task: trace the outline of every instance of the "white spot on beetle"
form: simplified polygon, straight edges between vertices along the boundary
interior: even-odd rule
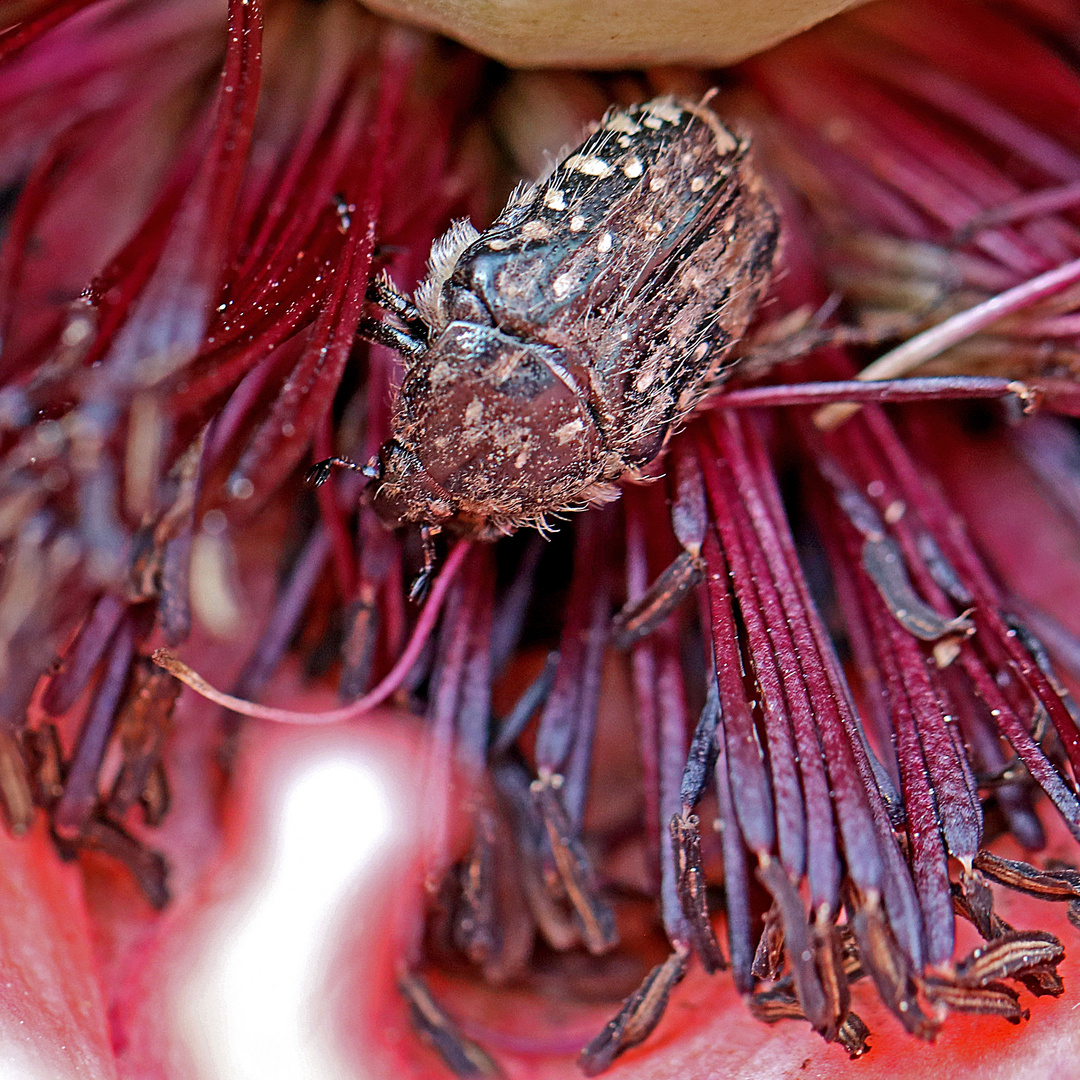
[[[555,430],[554,434],[557,441],[560,446],[565,445],[575,439],[584,429],[584,424],[579,418],[564,424]]]
[[[474,397],[466,408],[464,416],[465,423],[467,427],[473,427],[477,425],[482,418],[483,410],[483,405],[478,397]]]
[[[575,233],[581,231],[585,225],[585,218],[580,215],[575,215],[571,220],[569,226],[570,232]]]
[[[623,173],[628,178],[635,179],[639,177],[643,174],[643,166],[640,160],[636,157],[632,157],[623,167]]]
[[[614,168],[602,159],[594,155],[586,155],[574,154],[567,158],[563,164],[567,168],[582,174],[603,179],[611,175]]]
[[[653,192],[661,191],[666,185],[666,178],[660,175],[653,175],[649,182],[649,190]]]
[[[550,237],[550,230],[545,222],[535,219],[526,222],[522,227],[522,235],[525,239],[532,240],[541,240]]]
[[[624,112],[618,112],[611,116],[604,125],[604,129],[608,131],[621,132],[630,135],[638,134],[642,128],[629,116]]]
[[[663,99],[656,99],[643,106],[643,112],[673,124],[681,120],[683,113],[682,109],[669,100]],[[647,124],[647,120],[642,121]]]
[[[503,239],[493,239],[488,242],[489,249],[495,251],[503,251],[510,247],[510,242]]]
[[[713,122],[709,125],[714,134],[714,141],[717,153],[723,155],[736,150],[739,144],[735,137],[718,123]]]
[[[701,192],[706,186],[706,182],[704,178],[700,176],[693,178],[690,185],[691,192]]]
[[[635,389],[638,393],[642,393],[650,387],[654,380],[657,373],[655,368],[644,368],[635,381]]]
[[[564,195],[560,189],[553,188],[546,191],[543,201],[546,208],[559,212],[566,210],[566,203]]]
[[[597,240],[597,250],[599,254],[605,254],[611,250],[612,246],[612,234],[609,232],[603,232]]]
[[[563,298],[569,294],[575,282],[575,278],[573,274],[569,273],[564,273],[555,277],[552,283],[552,291],[557,298]]]

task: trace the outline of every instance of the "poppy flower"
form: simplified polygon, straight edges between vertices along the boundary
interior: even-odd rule
[[[0,37],[0,438],[0,776],[5,1052],[21,1074],[158,1077],[275,1075],[786,1076],[802,1071],[1052,1076],[1075,1057],[1074,927],[1080,924],[1080,715],[1071,692],[1080,676],[1077,319],[1080,300],[1080,15],[1065,3],[880,3],[856,9],[723,72],[669,67],[590,74],[513,72],[450,42],[376,18],[350,3],[218,6],[198,0],[64,0],[26,9]],[[702,101],[747,136],[783,223],[773,281],[724,383],[620,495],[540,533],[432,538],[378,521],[357,470],[306,484],[310,464],[339,455],[366,462],[388,441],[401,357],[370,339],[387,278],[407,293],[423,278],[431,246],[456,218],[489,224],[514,186],[609,108],[659,97]],[[382,339],[413,318],[402,305]]]

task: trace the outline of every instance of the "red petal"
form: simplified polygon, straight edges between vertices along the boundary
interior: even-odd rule
[[[113,1078],[116,1072],[94,960],[78,868],[60,863],[42,822],[21,840],[0,827],[0,933],[0,1069],[7,1076],[33,1078]]]

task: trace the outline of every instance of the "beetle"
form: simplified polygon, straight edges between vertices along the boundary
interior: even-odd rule
[[[366,467],[338,457],[319,462],[308,475],[321,484],[334,464],[359,469],[370,477],[372,506],[389,525],[421,524],[427,533],[441,528],[487,540],[526,526],[549,528],[553,516],[617,497],[617,481],[637,476],[660,452],[672,429],[725,377],[732,365],[731,354],[768,286],[778,245],[779,217],[745,139],[730,132],[708,106],[667,96],[608,112],[581,145],[563,156],[544,179],[518,187],[491,226],[481,233],[468,220],[456,222],[432,248],[426,277],[409,300],[383,275],[368,294],[394,321],[363,320],[359,334],[397,349],[406,367],[393,410],[392,437]]]

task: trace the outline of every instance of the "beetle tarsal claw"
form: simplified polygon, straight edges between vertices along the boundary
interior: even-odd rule
[[[316,487],[322,486],[329,478],[335,466],[342,467],[361,472],[366,476],[370,476],[368,465],[360,465],[348,459],[339,457],[331,457],[317,462],[308,470],[305,478],[307,482],[312,484]]]
[[[305,477],[306,482],[310,483],[317,487],[321,486],[328,480],[332,470],[333,461],[325,460],[312,465]]]

